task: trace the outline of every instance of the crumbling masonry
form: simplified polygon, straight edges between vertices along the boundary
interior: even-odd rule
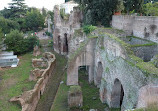
[[[138,21],[134,21],[134,19],[126,20],[126,21],[120,18],[125,18],[127,17],[118,16],[114,16],[112,21],[113,27],[118,28],[118,29],[108,28],[98,28],[89,35],[85,35],[80,27],[81,21],[81,14],[77,8],[74,8],[74,12],[72,12],[68,21],[63,20],[60,16],[59,9],[55,6],[55,20],[54,43],[54,50],[57,52],[65,55],[68,54],[69,59],[67,73],[67,85],[78,85],[78,70],[80,66],[87,66],[89,75],[88,75],[90,83],[94,82],[97,87],[100,88],[100,100],[104,103],[108,103],[109,107],[120,108],[120,106],[122,110],[129,109],[147,107],[154,104],[158,104],[158,74],[157,61],[158,57],[157,36],[157,27],[158,25],[156,21],[158,18],[153,19],[146,17],[132,17],[137,20],[141,20],[140,24],[142,24],[143,20],[148,21],[145,25],[138,25]],[[66,33],[68,41],[66,46],[64,46],[64,34]],[[68,53],[65,53],[65,48],[66,50],[68,45]],[[133,34],[138,37],[127,36]],[[145,29],[149,34],[144,33]],[[142,33],[145,36],[141,36]],[[124,21],[126,23],[121,23]],[[136,23],[135,25],[132,23]]]

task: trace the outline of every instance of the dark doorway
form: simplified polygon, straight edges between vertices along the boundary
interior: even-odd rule
[[[100,85],[101,83],[102,75],[103,71],[103,67],[101,62],[98,62],[97,74],[96,77],[97,85]]]
[[[67,34],[65,32],[64,36],[64,40],[63,51],[64,52],[68,53],[68,43]]]
[[[120,79],[115,79],[113,89],[112,87],[111,101],[111,107],[116,108],[121,108],[121,106],[123,102],[124,92],[123,87],[120,81],[118,80]]]
[[[60,54],[61,52],[61,40],[59,35],[58,37],[58,48]]]

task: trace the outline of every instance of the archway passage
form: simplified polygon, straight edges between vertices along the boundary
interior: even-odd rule
[[[103,71],[103,67],[101,62],[98,62],[97,74],[96,77],[97,85],[100,85],[101,83],[102,75]]]
[[[61,40],[59,35],[58,37],[58,48],[60,54],[61,52]]]
[[[64,40],[63,51],[64,52],[68,53],[68,43],[67,34],[65,32],[64,36]]]
[[[111,101],[111,107],[116,108],[121,108],[122,102],[123,104],[123,100],[124,92],[123,87],[120,81],[118,80],[120,79],[115,79],[113,89],[112,87]]]

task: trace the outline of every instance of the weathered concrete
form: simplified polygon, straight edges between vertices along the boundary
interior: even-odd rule
[[[15,102],[20,103],[20,104],[22,107],[22,111],[33,111],[35,110],[39,100],[45,89],[45,87],[51,75],[53,70],[54,70],[56,62],[56,59],[54,55],[50,53],[45,53],[44,57],[48,60],[48,66],[44,71],[40,78],[38,80],[34,87],[35,88],[29,91],[24,92],[23,94],[17,97],[14,97],[10,99],[11,102]]]
[[[112,21],[112,27],[114,27],[114,28],[126,31],[129,34],[127,35],[132,35],[146,39],[153,41],[158,43],[158,17],[154,16],[136,16],[122,15],[120,16],[114,15]]]
[[[78,67],[81,66],[89,66],[89,82],[94,82],[99,88],[100,86],[100,98],[103,103],[108,103],[109,107],[113,107],[117,108],[121,107],[122,110],[127,109],[132,109],[137,107],[139,91],[140,88],[148,84],[153,84],[158,87],[158,83],[157,72],[147,71],[149,72],[144,72],[143,66],[140,67],[138,66],[140,63],[145,64],[142,60],[138,60],[131,58],[134,56],[130,49],[129,45],[122,41],[117,37],[113,35],[106,33],[101,33],[100,32],[101,36],[95,32],[95,35],[91,35],[87,36],[83,34],[80,33],[83,31],[79,32],[82,36],[75,36],[71,41],[70,45],[71,53],[70,51],[67,73],[67,84],[70,85],[78,85]],[[155,66],[152,66],[154,70],[158,70]],[[101,77],[100,73],[102,73]],[[106,32],[106,30],[103,31]]]

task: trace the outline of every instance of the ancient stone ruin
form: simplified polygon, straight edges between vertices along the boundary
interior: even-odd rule
[[[88,71],[88,79],[90,83],[94,82],[94,83],[100,90],[100,99],[102,103],[106,103],[112,108],[119,108],[123,111],[127,109],[133,109],[146,107],[151,104],[158,104],[158,92],[158,72],[157,63],[154,58],[156,58],[158,54],[158,50],[157,45],[158,41],[157,36],[157,28],[158,26],[157,21],[158,17],[152,17],[120,16],[113,16],[112,24],[113,28],[98,28],[90,34],[86,35],[81,27],[82,20],[82,16],[79,10],[75,7],[68,20],[64,20],[60,17],[60,13],[58,7],[55,7],[54,16],[55,23],[54,38],[54,49],[55,51],[64,55],[68,54],[69,62],[68,60],[67,77],[67,85],[71,86],[78,85],[78,70],[80,66],[86,66]],[[129,36],[127,35],[133,35],[138,37]],[[150,100],[154,97],[153,101]]]
[[[30,80],[35,80],[33,81],[37,80],[37,82],[32,90],[28,91],[26,91],[22,94],[20,96],[11,98],[10,101],[13,102],[19,103],[22,107],[22,111],[33,111],[35,110],[39,100],[43,94],[45,90],[46,85],[50,77],[51,76],[56,64],[56,59],[54,54],[47,52],[48,53],[44,53],[43,57],[47,62],[48,65],[47,66],[45,69],[36,69],[30,72],[33,72],[30,75]],[[35,65],[36,61],[37,60],[37,64],[39,61],[37,58],[36,60],[33,60],[33,66],[36,68],[42,67],[40,66],[42,65],[38,64]],[[40,60],[42,63],[41,59]]]

